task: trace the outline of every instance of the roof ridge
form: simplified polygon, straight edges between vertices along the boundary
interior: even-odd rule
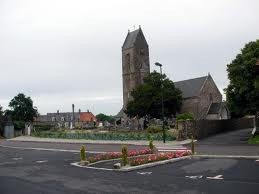
[[[205,78],[209,76],[207,75],[205,76],[204,76],[193,78],[188,79],[184,80],[176,81],[174,83],[187,81],[191,80]]]

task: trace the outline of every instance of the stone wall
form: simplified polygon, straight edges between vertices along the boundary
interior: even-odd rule
[[[197,119],[205,119],[206,117],[211,104],[212,103],[218,103],[222,102],[222,96],[216,85],[213,80],[211,76],[209,75],[206,82],[205,83],[200,93],[199,110],[199,111]]]
[[[198,117],[199,107],[199,97],[195,97],[191,98],[187,98],[183,100],[183,103],[181,109],[181,113],[185,113],[187,112],[193,114],[194,118],[197,118]]]
[[[178,135],[177,139],[180,140],[186,139],[191,137],[192,136],[197,139],[201,139],[215,134],[223,132],[236,130],[249,128],[253,128],[254,126],[254,122],[253,118],[242,118],[240,119],[220,120],[198,120],[190,121],[192,120],[186,121],[178,121]]]

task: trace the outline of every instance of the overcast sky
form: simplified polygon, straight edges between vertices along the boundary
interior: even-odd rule
[[[151,70],[157,69],[153,64],[157,61],[163,64],[164,71],[173,81],[177,81],[206,75],[209,71],[221,91],[228,83],[226,65],[233,60],[245,43],[259,39],[259,0],[164,0],[160,1],[150,0],[0,0],[0,104],[6,109],[10,100],[20,92],[31,97],[41,113],[60,111],[71,111],[71,104],[74,103],[77,111],[80,107],[83,112],[88,109],[96,114],[102,112],[108,114],[115,114],[122,108],[122,82],[121,47],[129,29],[132,30],[141,26],[149,45]]]

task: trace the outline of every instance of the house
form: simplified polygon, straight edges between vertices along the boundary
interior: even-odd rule
[[[97,118],[89,111],[85,112],[81,112],[80,108],[78,112],[61,112],[57,111],[56,113],[48,113],[45,115],[41,115],[33,120],[35,121],[33,122],[38,123],[47,124],[52,125],[58,128],[94,128],[96,125]]]
[[[82,112],[79,110],[78,112],[74,112],[74,119],[73,117],[73,113],[71,112],[61,112],[57,111],[56,113],[48,113],[45,115],[40,115],[37,119],[36,121],[43,122],[72,122],[70,121],[79,122],[96,122],[97,120],[95,116],[94,116],[92,112],[86,111],[88,112]]]
[[[222,100],[222,96],[218,88],[210,74],[206,76],[200,77],[192,79],[180,81],[174,83],[176,88],[180,89],[182,92],[183,102],[180,113],[188,112],[193,114],[194,118],[199,120],[202,119],[218,120],[219,119],[230,119],[230,113],[226,105]]]

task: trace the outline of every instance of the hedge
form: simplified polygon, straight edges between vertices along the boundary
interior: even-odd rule
[[[162,133],[150,134],[142,132],[129,132],[127,133],[117,132],[100,133],[96,132],[84,132],[78,131],[71,133],[73,132],[65,131],[37,131],[32,133],[32,136],[38,137],[49,138],[54,138],[75,139],[79,139],[100,140],[122,140],[120,141],[127,140],[150,140],[151,137],[154,140],[163,140],[163,135]],[[169,134],[166,134],[166,140],[168,141],[172,141],[176,139],[173,135]]]

